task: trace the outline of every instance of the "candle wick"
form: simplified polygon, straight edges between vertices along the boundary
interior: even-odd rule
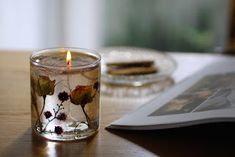
[[[70,67],[71,66],[71,62],[69,61],[67,61],[67,66]]]
[[[67,67],[70,68],[71,66],[71,53],[68,49],[66,59]]]

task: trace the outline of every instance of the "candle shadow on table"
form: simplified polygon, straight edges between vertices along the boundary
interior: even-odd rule
[[[84,150],[87,145],[89,145],[94,137],[88,138],[87,140],[83,140],[75,142],[56,142],[47,140],[37,135],[29,128],[18,138],[10,144],[0,156],[3,157],[11,157],[20,156],[24,157],[31,156],[68,156],[75,155],[84,154]]]
[[[131,131],[117,130],[113,130],[107,129],[112,133],[128,140],[133,143],[138,145],[159,156],[164,157],[173,157],[171,156],[178,157],[176,156],[185,157],[192,157],[205,156],[209,157],[211,156],[216,157],[220,157],[224,156],[229,157],[235,157],[235,148],[234,144],[235,136],[235,123],[216,123],[214,124],[206,124],[188,127],[172,129],[157,130],[147,131]]]

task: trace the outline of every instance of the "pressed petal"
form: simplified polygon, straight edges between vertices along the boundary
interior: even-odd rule
[[[74,90],[73,89],[70,95],[70,99],[73,104],[78,105],[83,105],[83,106],[88,103],[92,102],[92,91],[93,87],[91,86],[81,86],[80,85],[76,86],[76,88]]]

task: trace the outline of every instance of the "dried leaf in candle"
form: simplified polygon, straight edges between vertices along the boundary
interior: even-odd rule
[[[45,76],[39,76],[37,82],[37,84],[36,89],[39,96],[52,95],[54,94],[55,82],[55,80],[50,80],[49,77]]]

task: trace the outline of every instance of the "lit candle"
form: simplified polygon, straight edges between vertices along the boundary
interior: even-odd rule
[[[68,49],[67,53],[66,58],[67,67],[70,68],[71,66],[71,60],[72,56],[71,58],[71,53]]]
[[[91,136],[97,131],[99,124],[99,100],[100,64],[100,56],[96,53],[90,50],[80,49],[71,49],[60,48],[56,49],[48,49],[39,51],[32,54],[30,62],[31,68],[31,90],[32,128],[39,134],[49,139],[61,141],[82,139]]]

